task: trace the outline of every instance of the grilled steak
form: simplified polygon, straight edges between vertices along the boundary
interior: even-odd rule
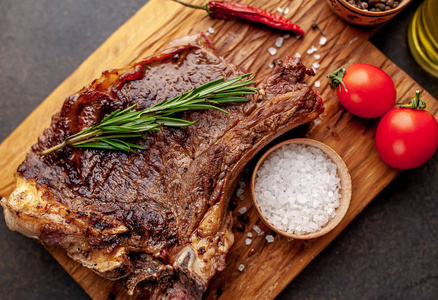
[[[202,34],[177,39],[165,49],[125,69],[104,72],[101,78],[65,100],[62,110],[53,117],[51,125],[38,140],[16,172],[17,186],[9,198],[1,201],[9,228],[38,239],[45,245],[65,248],[69,256],[106,278],[123,280],[130,294],[137,292],[148,298],[195,299],[201,298],[211,278],[225,267],[225,257],[234,241],[231,214],[226,208],[234,183],[247,162],[265,145],[281,134],[318,116],[324,109],[318,92],[307,86],[303,81],[306,74],[313,75],[313,71],[303,66],[299,60],[288,57],[277,63],[272,73],[259,87],[259,94],[245,103],[223,105],[228,114],[215,110],[186,112],[180,116],[188,120],[199,120],[196,124],[182,128],[163,128],[159,131],[147,133],[144,138],[135,142],[147,148],[136,155],[115,151],[67,147],[42,157],[40,152],[61,142],[67,137],[99,121],[110,112],[137,104],[137,109],[147,108],[166,98],[170,99],[199,85],[220,77],[230,78],[243,74],[242,70],[226,62],[215,54],[210,42]]]

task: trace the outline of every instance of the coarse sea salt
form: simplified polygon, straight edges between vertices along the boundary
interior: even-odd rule
[[[316,47],[312,45],[311,48],[310,47],[307,51],[306,50],[307,54],[312,54],[317,51],[317,48]]]
[[[238,269],[241,273],[244,269],[246,267],[242,264],[241,263],[238,267]]]
[[[279,48],[283,45],[284,39],[283,37],[279,37],[276,39],[275,46]]]
[[[314,62],[312,65],[313,69],[318,69],[320,66],[321,65],[317,62]]]
[[[269,54],[273,56],[274,55],[277,53],[277,49],[273,47],[270,47],[268,50],[269,53],[271,53]]]
[[[253,225],[253,229],[257,234],[258,236],[262,236],[264,234],[262,230],[256,225]]]
[[[274,241],[274,237],[272,235],[268,235],[267,234],[266,239],[268,243],[273,243]]]
[[[314,147],[300,144],[289,144],[281,147],[269,155],[257,171],[254,192],[255,199],[263,216],[274,228],[293,234],[302,235],[318,231],[331,219],[335,216],[340,198],[340,179],[337,173],[337,167],[329,157],[319,149]]]
[[[239,213],[241,214],[245,214],[247,212],[247,208],[245,207],[243,207],[239,209]]]
[[[314,84],[315,87],[319,88],[321,85],[320,81],[318,80],[319,81],[315,81]]]

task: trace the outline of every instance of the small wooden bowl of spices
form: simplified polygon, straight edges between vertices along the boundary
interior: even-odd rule
[[[380,24],[389,20],[405,8],[412,0],[327,0],[329,6],[336,15],[345,21],[351,24],[361,26],[370,26]]]
[[[262,220],[274,231],[281,235],[296,239],[311,239],[319,237],[327,233],[337,226],[346,214],[350,203],[351,195],[351,178],[345,163],[335,151],[326,145],[315,140],[303,138],[299,138],[285,141],[274,146],[265,153],[258,162],[253,172],[251,184],[251,191],[255,207]]]

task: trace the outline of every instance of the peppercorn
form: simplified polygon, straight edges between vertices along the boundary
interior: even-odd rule
[[[401,1],[389,0],[343,0],[346,2],[351,5],[355,7],[363,10],[367,10],[371,12],[377,12],[386,11],[397,8],[399,6],[400,2]]]
[[[239,223],[236,228],[238,231],[243,232],[245,231],[245,225],[243,223]]]
[[[245,223],[248,223],[249,221],[249,216],[246,214],[241,214],[243,215],[239,215],[238,214],[237,219]]]

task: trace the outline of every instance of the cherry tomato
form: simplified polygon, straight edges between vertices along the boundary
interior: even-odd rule
[[[332,87],[337,88],[337,95],[342,106],[354,115],[364,118],[373,118],[380,117],[392,108],[396,101],[396,90],[393,82],[389,75],[379,68],[374,65],[362,64],[356,64],[346,68],[340,68],[332,74],[328,76],[332,81]]]
[[[408,169],[415,168],[423,164],[431,158],[435,152],[438,146],[438,123],[432,114],[427,111],[413,108],[397,107],[392,109],[383,116],[378,125],[375,137],[376,147],[381,158],[389,165],[395,168],[404,169]]]

